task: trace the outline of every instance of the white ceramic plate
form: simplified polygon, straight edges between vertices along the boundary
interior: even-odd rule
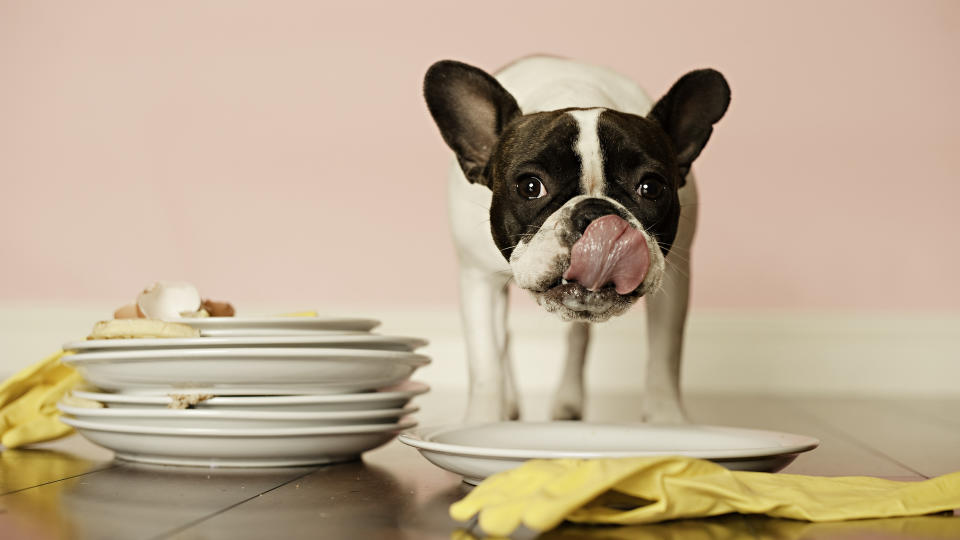
[[[748,429],[695,425],[608,424],[583,422],[504,422],[469,426],[451,426],[416,430],[401,434],[400,441],[418,449],[424,457],[439,467],[463,476],[465,482],[475,484],[492,474],[513,468],[530,459],[583,458],[607,458],[664,455],[680,455],[712,460],[734,470],[773,471],[780,470],[795,459],[797,454],[815,448],[820,443],[817,439],[800,435]]]
[[[338,348],[373,350],[392,350],[409,352],[426,345],[427,341],[419,338],[386,336],[364,333],[360,334],[277,336],[208,337],[192,338],[111,339],[77,341],[64,344],[62,349],[80,352],[105,350],[132,350],[176,348],[239,347],[303,347]]]
[[[325,330],[279,329],[241,329],[221,329],[214,328],[210,329],[204,329],[200,331],[201,336],[208,337],[247,337],[260,336],[265,337],[288,336],[314,336],[337,335],[358,335],[370,333],[365,331]]]
[[[236,317],[207,317],[203,318],[189,318],[173,319],[169,321],[186,324],[199,330],[206,335],[214,335],[209,332],[246,330],[251,335],[257,332],[266,331],[278,332],[283,331],[343,331],[366,332],[379,325],[380,321],[374,319],[358,318],[312,317],[268,317],[258,318]]]
[[[61,417],[63,422],[74,427],[88,440],[114,451],[119,459],[158,464],[214,467],[279,467],[329,463],[356,459],[363,452],[379,447],[393,439],[399,431],[417,425],[413,421],[385,424],[307,428],[231,429],[166,428],[119,425]]]
[[[296,347],[292,348],[213,348],[83,352],[64,357],[63,361],[77,368],[90,385],[113,391],[160,394],[175,393],[253,394],[265,387],[283,387],[287,394],[345,393],[370,391],[404,381],[418,368],[429,363],[429,357],[406,352]]]
[[[250,429],[273,428],[302,428],[370,424],[396,423],[403,417],[419,410],[417,406],[395,409],[356,411],[314,412],[300,411],[255,411],[178,409],[153,408],[149,409],[123,409],[78,407],[60,403],[58,409],[76,419],[114,425],[135,425],[145,427],[191,428],[227,428]]]
[[[298,395],[268,395],[277,393],[265,388],[262,396],[219,396],[200,402],[194,407],[198,410],[253,410],[276,411],[352,411],[402,408],[415,396],[426,393],[430,387],[422,382],[406,381],[395,386],[376,391],[356,394]],[[112,409],[139,408],[165,408],[172,402],[172,398],[166,395],[147,395],[115,394],[75,390],[71,393],[77,397],[100,402]]]

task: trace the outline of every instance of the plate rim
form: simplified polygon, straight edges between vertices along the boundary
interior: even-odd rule
[[[203,327],[214,327],[218,325],[222,327],[235,328],[258,326],[265,328],[273,328],[287,326],[295,328],[326,325],[343,326],[353,326],[364,327],[366,332],[381,325],[382,321],[377,319],[360,317],[340,317],[322,316],[300,317],[264,316],[266,317],[219,317],[173,318],[161,319],[165,321],[186,324],[199,329]]]
[[[115,458],[123,461],[140,465],[156,465],[199,468],[208,469],[221,469],[220,475],[224,469],[267,468],[296,467],[322,465],[329,465],[357,460],[364,451],[349,456],[333,458],[323,458],[289,459],[281,458],[267,459],[227,458],[178,458],[166,456],[162,454],[150,454],[119,452],[114,451]]]
[[[94,422],[61,416],[60,421],[79,430],[85,430],[118,433],[133,435],[179,436],[190,437],[258,438],[362,434],[394,432],[411,429],[419,423],[413,419],[402,420],[394,423],[296,428],[289,427],[279,428],[211,428],[142,426]]]
[[[408,336],[389,336],[376,334],[363,333],[357,334],[322,335],[318,336],[295,335],[275,336],[207,336],[184,338],[135,338],[78,340],[65,343],[60,347],[66,351],[70,350],[79,352],[154,349],[186,349],[193,345],[203,346],[193,348],[204,348],[215,347],[228,348],[232,345],[253,345],[264,344],[262,348],[267,348],[273,345],[287,346],[299,344],[350,343],[372,343],[387,344],[394,343],[417,349],[429,345],[429,340]],[[336,348],[334,347],[317,347],[321,348]]]
[[[411,399],[430,391],[430,386],[422,381],[408,380],[398,384],[371,392],[338,394],[254,395],[233,396],[229,395],[216,395],[205,403],[212,404],[242,406],[302,405],[317,404],[339,404],[372,402],[406,398]],[[84,390],[72,390],[71,392],[78,397],[101,402],[150,405],[166,405],[172,401],[169,395],[96,392]],[[168,394],[183,394],[187,395],[202,394],[206,392],[192,392],[188,387],[182,392],[173,391]],[[98,396],[105,396],[113,399],[102,399]]]
[[[499,422],[467,425],[447,424],[407,430],[400,434],[398,440],[419,450],[471,458],[522,459],[603,458],[636,457],[670,455],[694,457],[716,461],[751,459],[803,453],[817,448],[822,443],[819,439],[804,435],[766,430],[702,424],[675,425],[663,424],[647,424],[635,422],[604,422],[555,421],[551,422]],[[590,451],[535,450],[517,448],[503,449],[435,442],[427,438],[456,429],[467,429],[506,423],[513,424],[568,424],[601,425],[624,427],[696,427],[765,435],[786,436],[796,441],[794,445],[777,448],[768,447],[734,450],[725,449],[709,450],[680,450]]]
[[[209,409],[129,408],[92,408],[71,406],[60,402],[56,406],[61,412],[77,417],[125,419],[151,418],[184,420],[193,419],[256,420],[297,421],[318,420],[356,420],[401,417],[418,412],[421,408],[417,405],[410,405],[400,408],[344,411],[255,411]]]
[[[212,347],[208,348],[192,348],[98,351],[82,352],[63,356],[61,362],[77,365],[115,363],[150,362],[161,362],[173,359],[201,361],[245,359],[247,357],[262,357],[266,356],[282,359],[336,360],[340,359],[396,362],[421,367],[431,363],[430,357],[420,353],[402,351],[300,347],[262,347],[228,348]]]

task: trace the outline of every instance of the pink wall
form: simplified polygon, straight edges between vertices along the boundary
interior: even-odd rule
[[[712,65],[725,73],[733,87],[733,105],[700,160],[702,226],[695,255],[695,305],[702,307],[869,308],[960,308],[958,239],[960,188],[960,4],[954,1],[840,2],[434,2],[247,2],[226,0],[217,2],[4,2],[0,10],[0,300],[123,300],[153,278],[190,279],[211,295],[251,301],[451,304],[456,300],[455,266],[446,228],[443,175],[449,158],[418,94],[422,73],[435,59],[455,58],[493,69],[520,55],[543,51],[607,64],[638,79],[656,96],[688,69]]]

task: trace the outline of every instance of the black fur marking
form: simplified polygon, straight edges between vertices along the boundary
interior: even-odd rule
[[[731,96],[730,89],[723,75],[713,69],[702,69],[687,73],[673,85],[666,95],[656,103],[648,117],[659,123],[672,142],[682,179],[688,174],[691,165],[706,144],[712,132],[712,126],[723,117],[728,107]]]
[[[571,198],[579,194],[579,181],[581,174],[581,162],[575,148],[580,131],[575,119],[563,111],[551,111],[522,116],[508,126],[495,150],[488,169],[493,193],[491,208],[491,229],[495,243],[507,261],[519,241],[536,233],[546,220]],[[516,193],[516,181],[526,175],[538,176],[547,190],[547,196],[529,201]]]
[[[624,206],[657,241],[663,254],[667,255],[676,235],[680,213],[679,199],[677,195],[682,179],[669,139],[657,123],[643,117],[606,109],[599,117],[598,130],[601,149],[605,158],[603,163],[606,195]],[[656,200],[645,199],[637,191],[646,176],[657,176],[665,182],[667,190]]]
[[[521,114],[515,99],[491,76],[478,68],[454,61],[446,60],[435,63],[427,72],[424,81],[424,98],[445,142],[453,150],[466,177],[471,183],[482,183],[489,187],[488,178],[484,172],[494,148],[506,125]]]

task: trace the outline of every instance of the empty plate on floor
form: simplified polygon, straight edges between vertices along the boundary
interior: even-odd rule
[[[288,394],[348,393],[370,391],[406,380],[416,369],[429,363],[429,357],[407,352],[297,347],[291,348],[251,348],[234,348],[155,349],[145,350],[82,352],[64,357],[63,362],[77,368],[87,382],[96,387],[113,391],[148,393],[243,393],[244,388],[257,389],[270,386],[284,387]]]
[[[405,421],[392,424],[299,428],[231,429],[168,428],[120,425],[62,417],[63,422],[74,427],[85,437],[94,443],[114,451],[118,459],[156,464],[211,467],[281,467],[330,463],[357,459],[361,453],[379,447],[393,439],[399,431],[415,426],[415,421]]]
[[[530,459],[641,457],[663,455],[679,455],[711,460],[731,469],[774,472],[783,468],[795,459],[799,453],[811,450],[819,445],[819,441],[812,437],[768,431],[703,425],[664,425],[573,422],[503,422],[489,424],[427,428],[406,432],[400,436],[401,442],[417,448],[425,458],[441,468],[463,476],[466,483],[476,484],[492,474],[511,469]]]

